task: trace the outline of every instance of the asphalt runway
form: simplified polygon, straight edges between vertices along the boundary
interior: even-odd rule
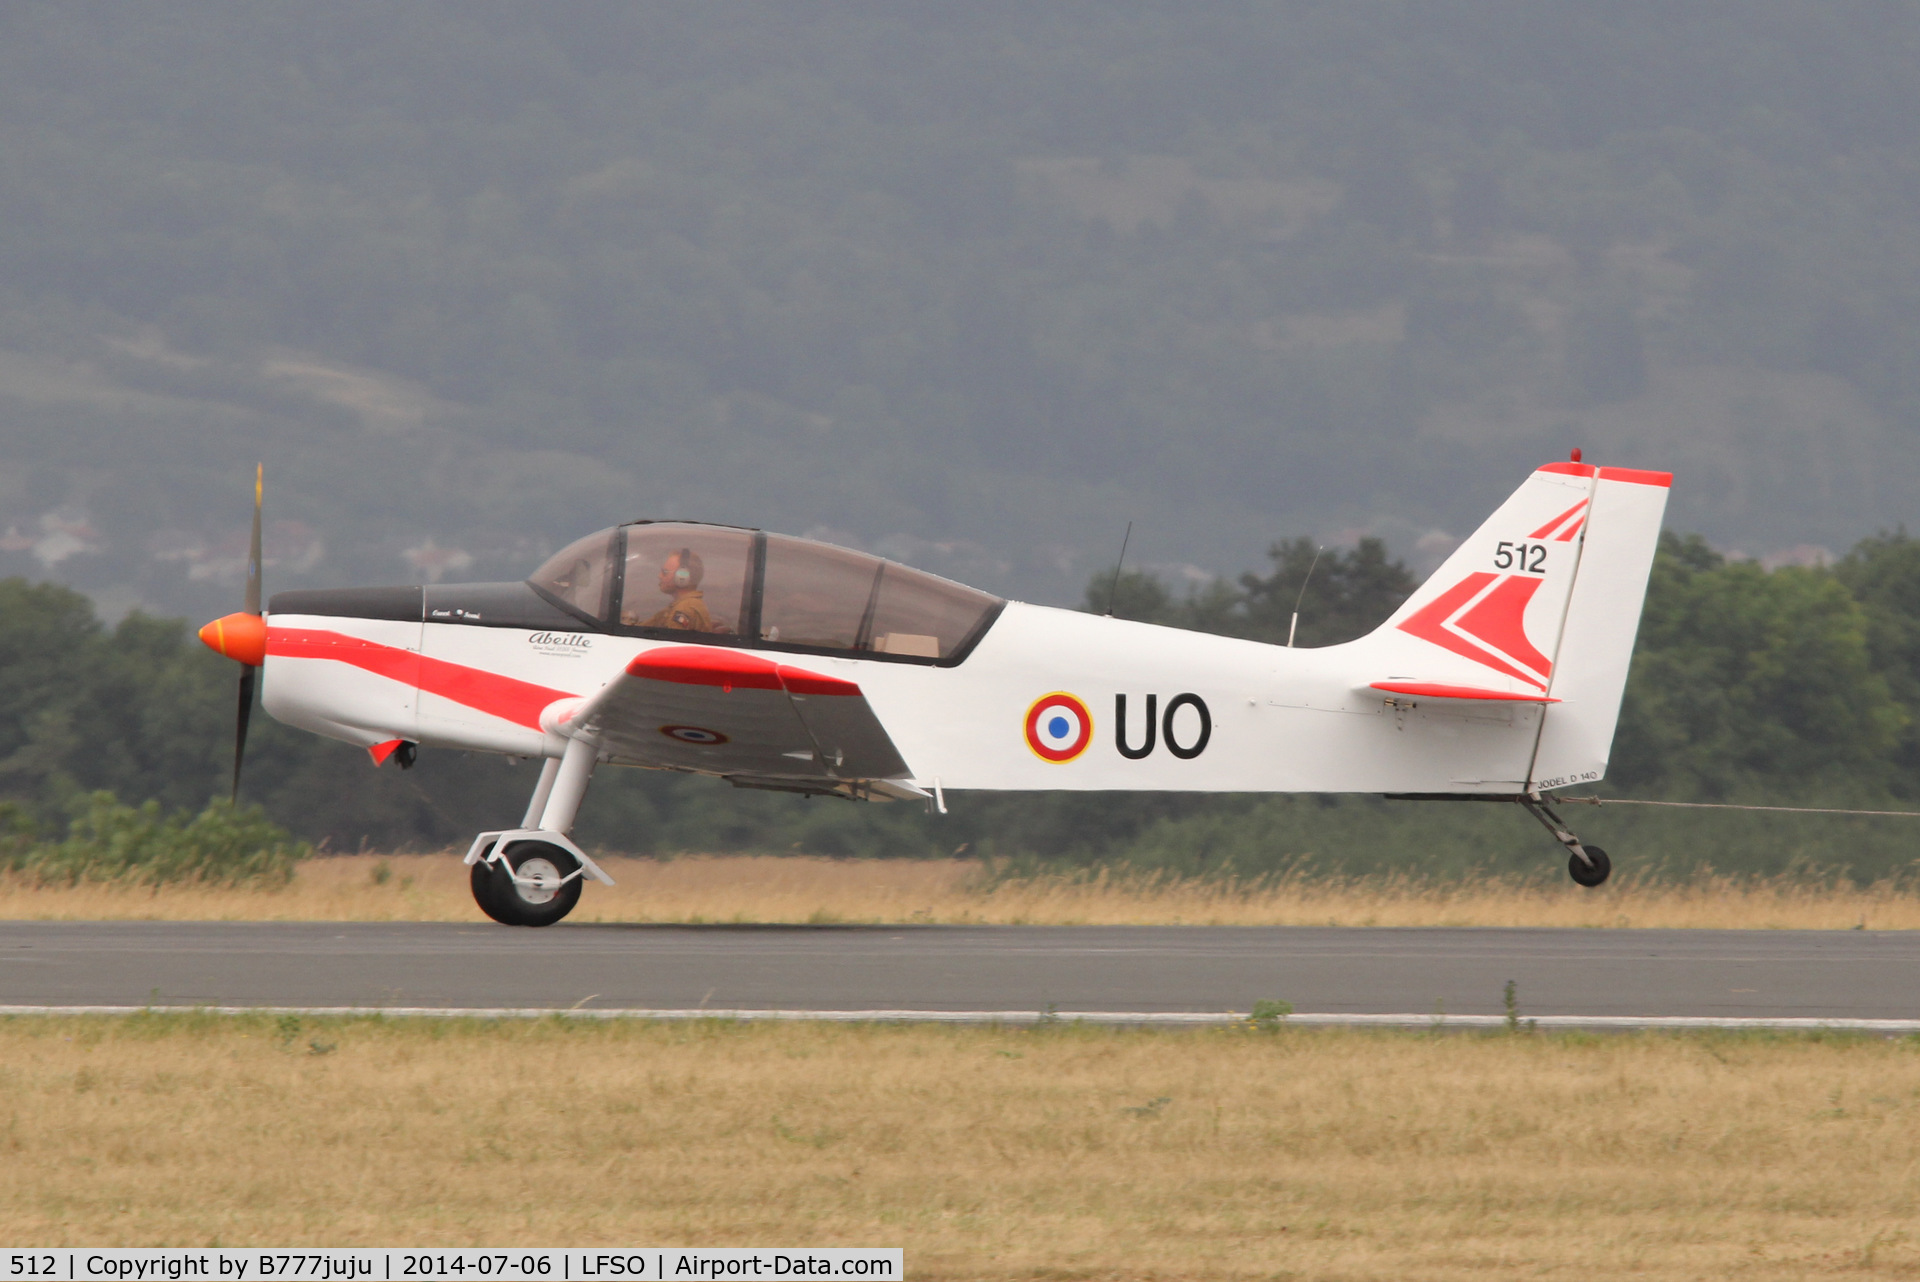
[[[374,1007],[813,1011],[1246,1012],[1260,999],[1285,1000],[1301,1012],[1499,1015],[1511,979],[1523,1014],[1740,1019],[1920,1019],[1920,932],[1875,932],[1135,927],[693,927],[569,924],[543,930],[442,923],[296,923],[0,922],[0,1005]]]

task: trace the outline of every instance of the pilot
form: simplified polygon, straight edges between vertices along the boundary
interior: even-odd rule
[[[663,560],[658,581],[659,590],[672,598],[665,607],[638,625],[644,627],[701,632],[718,632],[699,585],[704,577],[704,564],[696,552],[684,547]]]

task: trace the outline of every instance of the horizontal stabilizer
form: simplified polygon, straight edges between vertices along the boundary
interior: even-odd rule
[[[1523,702],[1537,704],[1556,703],[1561,700],[1541,694],[1515,692],[1442,683],[1391,680],[1371,683],[1368,689],[1431,699],[1442,699],[1474,701]]]

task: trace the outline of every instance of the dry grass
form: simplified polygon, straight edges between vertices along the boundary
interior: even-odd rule
[[[746,856],[606,860],[618,886],[589,885],[575,919],[588,921],[881,923],[1667,927],[1681,928],[1920,929],[1920,887],[1889,882],[1863,888],[1837,882],[1704,876],[1678,883],[1621,875],[1599,890],[1583,890],[1566,881],[1285,878],[1263,883],[1107,875],[993,880],[977,861],[875,861]],[[40,886],[19,878],[0,878],[0,919],[319,920],[476,920],[479,916],[467,890],[467,871],[455,856],[358,856],[320,858],[302,866],[290,888],[268,890],[110,885]]]
[[[0,1235],[8,1244],[904,1245],[913,1277],[1459,1279],[1518,1276],[1799,1279],[1817,1275],[1920,1277],[1920,1046],[1841,1038],[1466,1036],[1229,1030],[1195,1033],[810,1026],[338,1021],[285,1029],[269,1017],[180,1016],[0,1022]]]

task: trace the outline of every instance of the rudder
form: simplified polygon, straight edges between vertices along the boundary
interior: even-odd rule
[[[1554,701],[1545,714],[1528,781],[1532,788],[1543,790],[1598,781],[1606,770],[1671,481],[1670,473],[1599,467],[1594,472],[1591,505],[1548,693]]]

